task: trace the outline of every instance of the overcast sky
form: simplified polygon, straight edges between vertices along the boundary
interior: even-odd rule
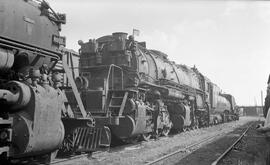
[[[185,64],[189,66],[195,65],[201,72],[222,88],[224,92],[233,94],[236,98],[238,105],[254,105],[256,99],[257,105],[261,104],[260,92],[262,89],[265,94],[268,76],[270,72],[270,2],[260,1],[194,1],[162,0],[52,0],[47,0],[57,12],[67,13],[67,24],[62,27],[62,35],[67,36],[67,47],[77,51],[79,47],[76,41],[80,40],[87,41],[87,40],[120,31],[124,32],[131,33],[133,28],[139,29],[141,33],[139,37],[135,39],[139,41],[146,41],[148,48],[160,50],[168,54],[170,59],[175,61],[180,64]]]

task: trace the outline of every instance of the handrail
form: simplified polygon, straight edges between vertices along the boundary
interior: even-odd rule
[[[103,108],[104,108],[105,111],[107,108],[108,91],[109,90],[109,88],[108,90],[109,86],[109,80],[112,68],[114,67],[120,70],[121,72],[122,85],[121,89],[123,89],[123,72],[122,68],[113,64],[112,63],[109,67],[108,73],[106,80],[106,86],[104,86],[105,96],[106,103]],[[100,68],[103,67],[107,67],[109,66],[99,66]],[[112,76],[112,85],[113,83],[113,74]],[[114,73],[114,70],[113,71]]]
[[[106,81],[107,84],[105,85],[109,86],[109,81],[108,81],[110,77],[111,73],[112,75],[112,90],[113,88],[114,78],[113,80],[114,76],[114,68],[116,68],[120,70],[121,72],[121,89],[123,89],[123,69],[120,67],[116,65],[112,64],[109,66],[109,69],[107,77],[107,83]],[[111,72],[112,70],[112,74]]]
[[[67,76],[70,81],[71,86],[76,100],[80,111],[83,117],[84,118],[88,117],[87,116],[87,113],[84,106],[80,96],[76,85],[71,73],[70,72],[69,67],[65,58],[62,59],[63,64],[63,68]],[[92,116],[90,112],[88,114],[90,117],[92,117]],[[92,119],[94,118],[92,118],[90,118]]]
[[[121,67],[114,64],[109,64],[111,65],[107,65],[91,66],[87,66],[81,67],[83,66],[77,67],[72,67],[72,69],[101,69],[109,67],[108,73],[106,79],[109,80],[111,74],[113,75],[114,73],[114,69],[112,68],[116,68],[120,70],[121,72],[121,89],[123,89],[123,69]],[[106,85],[110,85],[107,83],[109,83],[107,80]],[[112,77],[113,80],[113,76]],[[113,81],[112,82],[113,84]]]

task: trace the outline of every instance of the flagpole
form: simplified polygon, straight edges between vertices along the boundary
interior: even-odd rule
[[[138,29],[134,29],[133,27],[133,30],[132,35],[134,39],[136,37],[134,36],[139,36],[140,32]]]

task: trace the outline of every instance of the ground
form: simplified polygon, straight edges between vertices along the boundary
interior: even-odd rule
[[[270,141],[269,137],[264,134],[260,133],[257,132],[255,127],[253,127],[247,132],[247,136],[245,136],[241,142],[236,146],[234,150],[228,154],[228,156],[219,164],[222,165],[234,164],[247,165],[269,165],[270,163]]]
[[[180,161],[174,164],[184,165],[188,164],[189,165],[198,165],[198,162],[200,162],[200,165],[209,165],[211,164],[231,146],[240,136],[251,123],[252,125],[251,130],[249,131],[257,132],[255,131],[256,125],[260,123],[258,121],[250,123],[247,123],[238,127],[231,132],[230,132],[216,140],[208,144],[203,146],[191,154],[190,154]],[[247,159],[246,155],[242,155],[242,157],[237,157],[238,161],[237,159],[233,164],[230,160],[231,160],[231,153],[230,153],[226,156],[224,161],[227,159],[228,161],[224,162],[221,161],[219,164],[230,164],[239,165],[238,160],[242,159],[243,160]],[[255,145],[252,143],[248,144],[253,146],[254,148],[249,151],[253,152],[251,153],[251,157],[256,157],[255,151],[259,146]],[[245,162],[243,165],[247,165]],[[249,162],[253,165],[254,163]]]
[[[242,127],[251,121],[257,120],[257,118],[252,118],[244,117],[239,120],[206,128],[202,128],[197,130],[193,130],[188,132],[181,133],[177,135],[173,135],[168,137],[163,137],[157,140],[153,140],[134,145],[130,145],[126,147],[117,150],[113,148],[109,151],[105,152],[94,153],[91,159],[85,157],[78,160],[75,160],[64,163],[61,164],[66,165],[72,165],[76,164],[81,165],[91,164],[98,165],[109,164],[116,165],[121,164],[126,165],[130,164],[134,165],[139,164],[144,164],[148,162],[156,159],[171,152],[175,151],[193,143],[195,143],[203,139],[208,137],[215,136],[217,140],[224,138],[224,134],[228,134],[233,131],[237,130],[237,128]],[[189,155],[183,159],[183,164],[198,164],[198,161],[201,165],[204,161],[209,163],[212,159],[205,161],[208,155],[195,154],[193,151],[199,149],[197,148],[190,150],[185,150],[183,154]],[[182,163],[176,160],[172,160],[169,164]],[[206,147],[207,150],[211,150],[215,151],[215,148]],[[199,148],[203,148],[207,145],[204,145]],[[209,145],[213,143],[215,142],[209,142]],[[189,157],[193,155],[195,158]],[[231,140],[226,143],[231,143]],[[230,135],[233,136],[233,134]]]

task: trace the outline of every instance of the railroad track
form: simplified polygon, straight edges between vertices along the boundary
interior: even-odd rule
[[[92,158],[101,154],[107,151],[95,151],[97,152],[93,152],[91,155],[87,154],[82,154],[74,156],[72,156],[65,158],[56,159],[49,164],[51,165],[55,165],[71,161],[76,160],[77,160],[87,157],[92,157]],[[112,147],[110,148],[108,152],[116,152],[120,150],[122,150],[128,147],[135,147],[147,142],[149,141],[142,141],[140,142],[139,142],[135,144],[128,144]],[[42,165],[48,165],[46,164],[39,164]],[[148,140],[151,141],[155,139],[150,139],[152,140]]]
[[[88,154],[79,154],[81,155],[72,156],[67,158],[61,159],[57,159],[50,163],[50,165],[54,164],[58,164],[70,161],[78,159],[84,158],[88,156]]]
[[[179,161],[186,157],[189,154],[183,154],[183,152],[190,150],[193,148],[198,147],[202,145],[206,144],[211,141],[225,135],[228,133],[223,132],[216,135],[209,137],[206,138],[201,140],[196,143],[194,143],[178,150],[171,153],[165,155],[159,158],[149,162],[144,165],[162,164],[167,160],[168,160],[176,155],[177,155],[177,161]],[[216,165],[219,161],[223,159],[230,150],[242,139],[249,129],[253,124],[250,124],[247,129],[246,128],[244,132],[237,140],[237,142],[236,142],[229,148],[214,162],[210,165]],[[212,164],[215,163],[216,161],[216,164]]]
[[[181,155],[177,157],[179,161],[187,156],[189,154],[185,154],[186,151],[191,150],[202,145],[206,144],[211,141],[227,134],[226,132],[222,132],[218,134],[216,134],[213,136],[205,138],[197,142],[180,149],[172,153],[167,154],[161,157],[160,158],[146,163],[145,165],[162,164],[162,162],[166,161],[166,159],[168,160],[172,157],[178,154],[180,154]],[[60,164],[67,162],[72,162],[73,160],[77,160],[88,157],[94,157],[104,153],[104,151],[99,151],[92,153],[92,155],[91,156],[88,154],[84,154],[73,156],[66,158],[61,159],[57,159],[50,163],[55,165]],[[140,145],[146,142],[141,142],[134,145],[135,144],[130,144],[118,146],[114,147],[109,150],[109,152],[116,152],[120,150],[122,150],[128,147],[135,147]],[[251,126],[252,125],[250,125],[241,136],[241,140],[244,135],[245,135],[247,131]],[[217,164],[213,164],[211,165],[215,165]],[[234,145],[235,146],[237,143]],[[233,147],[230,149],[231,150]],[[224,155],[225,156],[227,153]]]
[[[229,152],[234,148],[235,148],[236,145],[241,141],[248,131],[253,125],[254,124],[250,124],[240,136],[229,148],[226,148],[228,149],[224,152],[213,162],[212,163],[211,165],[217,165],[220,161],[224,159]]]
[[[82,154],[74,156],[69,156],[71,157],[65,158],[57,159],[50,163],[50,165],[55,165],[67,162],[74,160],[78,160],[86,157],[93,157],[98,156],[98,155],[103,153],[105,151],[95,151],[97,152],[93,152],[91,156],[88,154]],[[109,152],[116,152],[120,150],[124,149],[128,147],[135,147],[140,145],[148,141],[143,141],[135,144],[129,144],[118,146],[112,148],[111,147]],[[45,164],[40,164],[43,165]]]
[[[69,156],[71,157],[65,158],[57,159],[50,163],[50,165],[55,165],[71,161],[76,160],[83,159],[81,158],[91,157],[89,158],[93,157],[98,156],[98,155],[104,153],[102,152],[116,152],[120,150],[122,150],[128,147],[135,147],[141,145],[141,144],[146,142],[143,141],[141,142],[139,142],[135,144],[127,144],[114,147],[109,149],[109,151],[108,150],[106,151],[98,151],[94,152],[91,154],[82,154],[74,156]]]
[[[217,138],[218,137],[222,136],[223,134],[224,133],[220,133],[220,134],[209,137],[206,138],[196,143],[194,143],[178,150],[171,153],[165,155],[157,159],[147,163],[144,165],[151,165],[161,163],[167,159],[169,159],[174,156],[180,153],[184,152],[197,146],[199,146],[205,144],[210,141]],[[183,159],[186,155],[182,155],[179,160]]]

